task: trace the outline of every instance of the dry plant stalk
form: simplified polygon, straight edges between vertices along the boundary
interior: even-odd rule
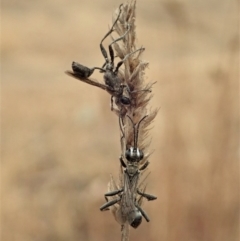
[[[148,159],[150,155],[147,149],[150,143],[148,139],[149,126],[152,122],[157,114],[157,110],[152,111],[147,107],[152,97],[151,90],[153,83],[145,83],[144,78],[144,71],[149,64],[141,59],[144,48],[136,48],[136,30],[135,20],[136,0],[133,0],[129,3],[121,4],[115,13],[112,26],[102,39],[100,45],[100,49],[105,60],[104,66],[90,68],[76,62],[72,63],[72,71],[66,71],[67,74],[81,81],[100,88],[107,91],[111,96],[111,108],[119,117],[121,149],[120,166],[120,174],[118,184],[115,183],[111,175],[109,186],[109,192],[104,197],[109,201],[100,207],[101,212],[110,208],[113,213],[116,220],[121,224],[122,230],[122,241],[129,241],[129,225],[136,228],[142,223],[142,217],[149,221],[147,215],[141,208],[143,197],[149,201],[157,199],[155,196],[145,193],[146,186],[143,185],[146,177],[140,181],[149,163]],[[102,42],[111,35],[113,31],[119,35],[108,47],[110,52],[108,54]],[[90,77],[96,69],[103,73],[104,85]],[[114,61],[116,56],[114,54],[121,59],[115,66]],[[124,65],[123,69],[119,68]]]
[[[154,83],[150,83],[146,84],[144,80],[145,70],[148,65],[148,62],[142,60],[141,56],[143,52],[139,52],[137,56],[134,55],[125,60],[124,65],[124,71],[119,71],[119,74],[124,81],[124,84],[129,87],[130,91],[130,97],[132,104],[127,107],[127,112],[126,114],[130,116],[134,123],[138,123],[144,116],[148,115],[148,116],[141,125],[140,128],[138,142],[139,148],[145,151],[149,144],[145,142],[148,136],[149,126],[155,118],[158,111],[156,110],[152,111],[148,109],[148,105],[152,95],[149,94],[151,88]],[[115,30],[118,35],[121,36],[125,33],[128,25],[130,25],[130,30],[123,40],[121,45],[118,41],[113,45],[118,57],[122,59],[128,54],[133,52],[137,49],[136,44],[135,20],[136,16],[135,12],[136,8],[136,0],[134,0],[129,3],[123,4],[122,8],[122,12],[118,21],[115,26]],[[134,138],[132,124],[130,120],[124,115],[122,117],[125,124],[125,131],[126,147],[133,146],[133,142]],[[114,22],[119,11],[118,8],[112,22]],[[145,162],[148,156],[145,155],[143,162]],[[117,112],[117,114],[121,114],[121,112]],[[122,150],[123,153],[126,150]]]
[[[126,95],[128,94],[131,101],[131,105],[122,107],[124,110],[118,108],[118,105],[115,109],[116,113],[122,121],[123,125],[122,127],[124,135],[124,138],[121,137],[122,157],[125,157],[126,150],[135,145],[134,141],[135,135],[133,125],[133,123],[137,124],[141,120],[147,115],[143,122],[139,126],[137,147],[144,152],[144,158],[137,164],[140,166],[145,164],[150,154],[147,149],[151,141],[147,141],[148,138],[149,126],[157,115],[158,110],[151,111],[148,106],[149,102],[152,97],[151,93],[149,91],[154,83],[145,83],[144,79],[145,75],[145,70],[149,63],[141,59],[143,50],[137,54],[134,54],[124,61],[124,70],[119,70],[118,74],[124,82],[123,84],[127,86],[130,90]],[[113,44],[115,52],[120,59],[124,59],[126,55],[137,50],[136,43],[136,27],[135,23],[136,15],[136,0],[134,0],[129,3],[122,4],[121,14],[115,26],[115,31],[119,36],[123,36],[129,26],[130,26],[129,32],[121,42],[117,42]],[[121,205],[117,203],[110,208],[116,219],[122,226],[122,241],[126,241],[129,240],[129,224],[123,213],[121,215]],[[120,190],[124,185],[124,170],[121,164],[120,167],[120,172],[118,184],[115,183],[112,176],[108,187],[109,191]],[[140,206],[143,198],[136,194],[134,197]],[[120,10],[117,9],[113,18],[113,22],[115,22]],[[141,189],[142,184],[138,183],[138,189],[145,191],[145,187]]]

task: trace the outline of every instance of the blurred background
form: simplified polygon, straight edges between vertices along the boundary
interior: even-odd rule
[[[105,241],[120,240],[120,226],[115,221],[110,212],[100,212],[99,208],[105,201],[102,195],[106,192],[110,174],[118,178],[120,148],[117,116],[110,111],[110,95],[99,89],[80,82],[66,75],[64,71],[71,69],[71,62],[74,60],[88,66],[101,66],[104,61],[99,48],[99,43],[111,23],[112,13],[123,2],[108,0],[60,0],[56,1],[38,0],[32,1],[2,0],[2,41],[1,45],[2,59],[1,63],[2,93],[2,146],[1,209],[2,229],[1,233],[3,241],[61,241],[78,240]],[[147,192],[159,196],[155,202],[145,202],[143,207],[151,219],[150,223],[143,222],[137,230],[131,229],[131,240],[168,241],[239,241],[239,166],[238,162],[239,140],[239,48],[239,2],[235,0],[153,0],[149,1],[137,0],[137,44],[146,48],[143,58],[151,63],[146,72],[146,81],[157,81],[153,89],[154,97],[150,103],[153,108],[161,107],[150,135],[153,153],[151,157],[150,174]],[[101,81],[103,76],[97,72],[92,76]]]

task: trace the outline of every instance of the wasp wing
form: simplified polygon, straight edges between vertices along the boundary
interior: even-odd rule
[[[106,85],[100,83],[96,80],[95,79],[85,78],[81,76],[81,75],[76,72],[68,71],[64,72],[68,75],[77,79],[88,84],[92,85],[107,91],[107,89],[108,89]]]

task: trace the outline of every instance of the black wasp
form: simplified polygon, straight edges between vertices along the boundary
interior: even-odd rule
[[[116,19],[111,28],[108,32],[103,38],[100,43],[100,49],[103,56],[105,60],[105,62],[101,68],[97,67],[89,68],[80,64],[76,62],[72,62],[72,68],[73,72],[71,71],[66,71],[67,74],[79,80],[87,83],[91,85],[96,86],[107,91],[107,92],[111,94],[111,108],[113,111],[113,98],[115,98],[115,102],[117,106],[121,107],[130,105],[131,101],[129,95],[124,95],[124,90],[127,89],[127,93],[131,91],[127,88],[129,87],[124,84],[124,80],[118,75],[119,68],[121,67],[125,60],[135,53],[139,51],[141,52],[145,50],[142,48],[138,49],[126,55],[121,61],[117,63],[116,68],[114,62],[114,51],[112,45],[118,41],[122,40],[127,34],[130,30],[131,26],[128,24],[126,32],[122,36],[115,40],[108,46],[109,50],[110,60],[106,50],[103,45],[103,41],[114,31],[114,27],[119,19],[121,12],[122,3],[119,7],[119,13]],[[101,70],[100,72],[104,73],[104,80],[105,84],[102,84],[94,80],[89,78],[93,73],[95,69]]]
[[[107,201],[100,209],[101,211],[106,210],[111,206],[115,204],[119,204],[118,215],[122,223],[128,222],[132,227],[136,228],[140,225],[142,221],[143,216],[148,223],[150,220],[147,215],[141,207],[141,201],[143,197],[149,201],[154,200],[158,197],[142,192],[139,188],[139,179],[142,171],[146,169],[149,164],[148,161],[141,165],[140,162],[144,157],[144,152],[137,147],[138,134],[140,123],[148,116],[145,116],[139,121],[137,125],[134,124],[131,118],[127,115],[127,116],[131,121],[133,125],[134,133],[134,146],[127,149],[124,154],[126,161],[125,163],[121,155],[120,160],[123,171],[123,185],[120,189],[109,192],[105,194],[105,198]],[[108,197],[117,195],[117,198],[110,201],[108,201]]]

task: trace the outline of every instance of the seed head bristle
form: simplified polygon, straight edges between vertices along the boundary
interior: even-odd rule
[[[123,68],[119,70],[119,75],[123,81],[123,82],[128,88],[129,95],[131,100],[131,105],[127,109],[126,113],[122,115],[121,111],[116,112],[122,120],[124,133],[124,145],[122,145],[122,156],[125,156],[126,149],[137,146],[137,147],[144,152],[144,156],[140,163],[142,164],[146,163],[151,153],[147,150],[150,144],[149,135],[150,126],[157,114],[158,110],[151,110],[149,103],[152,97],[152,88],[154,83],[145,83],[145,70],[148,66],[148,62],[142,60],[144,49],[130,56],[124,61]],[[124,59],[126,55],[135,51],[139,48],[136,43],[136,26],[135,22],[136,18],[136,0],[133,0],[128,3],[124,3],[121,8],[121,14],[118,21],[115,26],[115,33],[120,36],[122,36],[129,29],[128,33],[121,42],[117,42],[113,44],[114,50],[118,58]],[[122,227],[122,240],[128,240],[128,235],[124,235],[129,233],[129,225],[123,224]],[[113,22],[115,22],[120,10],[117,9],[113,17]],[[139,200],[140,205],[142,202],[142,196]],[[120,175],[123,173],[122,167]],[[122,176],[119,180],[123,181]],[[136,133],[136,128],[138,128],[137,133]],[[121,182],[120,186],[124,184]],[[143,191],[146,190],[144,186]],[[137,134],[137,141],[136,139],[136,135]]]

